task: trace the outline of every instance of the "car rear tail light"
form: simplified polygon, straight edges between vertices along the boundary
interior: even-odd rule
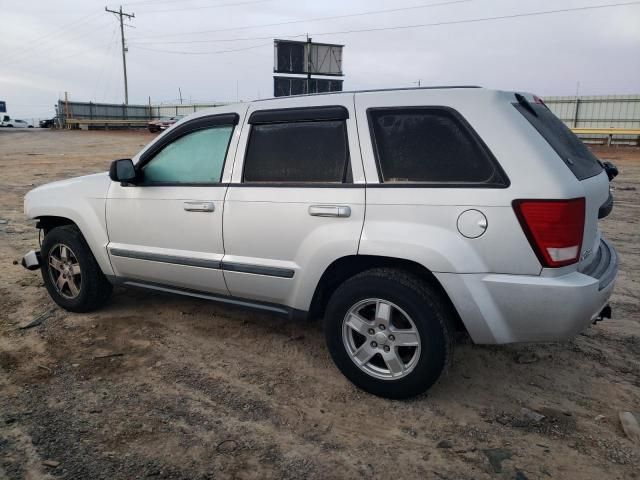
[[[513,206],[520,223],[534,251],[544,267],[559,267],[575,263],[579,260],[583,236],[585,219],[585,198],[580,198],[566,200],[514,200]]]

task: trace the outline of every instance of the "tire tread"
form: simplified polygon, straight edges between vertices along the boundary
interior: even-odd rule
[[[417,296],[421,302],[431,314],[431,318],[437,319],[444,339],[444,359],[443,366],[436,378],[423,384],[418,381],[412,381],[410,385],[394,384],[394,381],[374,380],[369,378],[367,382],[354,382],[359,386],[377,395],[395,399],[407,398],[422,393],[428,388],[437,383],[448,370],[453,360],[454,344],[454,334],[453,313],[447,303],[440,297],[440,293],[427,282],[419,277],[404,270],[385,267],[376,267],[359,273],[348,279],[339,286],[332,296],[327,307],[327,316],[325,320],[325,334],[331,352],[335,339],[329,337],[337,333],[329,328],[331,320],[329,316],[336,309],[343,296],[353,289],[366,282],[381,280],[398,285],[408,290]],[[339,369],[349,377],[341,364],[342,360],[337,359],[333,350],[332,355]],[[363,387],[363,383],[380,382],[377,388]],[[410,376],[397,380],[401,383]],[[347,370],[353,370],[350,364]],[[362,375],[367,376],[363,371]]]
[[[104,275],[78,227],[74,225],[63,225],[50,230],[45,236],[42,246],[43,252],[42,276],[46,286],[53,300],[59,305],[67,310],[75,312],[87,312],[95,310],[101,307],[107,302],[111,295],[113,287]],[[80,248],[72,248],[78,257],[78,261],[82,262],[82,278],[84,290],[77,299],[72,300],[66,299],[58,294],[49,279],[48,267],[46,263],[45,247],[50,243],[57,242],[64,242],[65,240],[75,243]]]

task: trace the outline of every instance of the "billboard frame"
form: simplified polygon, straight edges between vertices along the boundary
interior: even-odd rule
[[[274,64],[273,73],[292,75],[316,75],[336,77],[340,77],[345,76],[342,67],[342,50],[345,45],[341,44],[337,44],[312,42],[312,38],[308,38],[306,41],[294,40],[274,39]],[[310,67],[312,64],[311,53],[310,49],[313,47],[327,47],[340,49],[340,57],[339,61],[340,71],[339,73],[331,73],[310,71]],[[302,71],[295,71],[280,69],[278,67],[277,48],[280,43],[293,44],[299,45],[303,47],[305,57],[304,62],[304,66]]]
[[[342,92],[342,88],[344,80],[333,77],[331,78],[317,78],[319,77],[308,78],[300,76],[288,75],[274,75],[274,97],[279,98],[283,96],[312,95],[318,94]],[[288,81],[297,80],[305,85],[303,91],[299,93],[290,93],[286,95],[277,95],[278,89],[278,81]],[[329,90],[325,92],[311,92],[310,89],[313,82],[327,82],[338,83],[341,88],[338,90]],[[291,91],[290,87],[289,91]]]

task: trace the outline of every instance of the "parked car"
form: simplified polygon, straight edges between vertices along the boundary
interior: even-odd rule
[[[40,120],[39,125],[40,128],[52,128],[55,126],[56,118],[54,117],[55,118]]]
[[[0,114],[0,126],[4,127],[15,128],[34,128],[29,123],[23,120],[13,118],[6,114]]]
[[[402,399],[428,390],[452,358],[455,329],[465,330],[478,345],[570,339],[598,319],[612,316],[608,303],[617,273],[617,253],[598,228],[598,219],[607,216],[613,205],[608,184],[616,173],[612,164],[603,165],[536,96],[474,88],[425,88],[288,97],[226,106],[195,113],[150,143],[132,159],[114,160],[109,172],[43,185],[25,195],[25,214],[45,233],[40,252],[30,251],[22,261],[27,268],[40,269],[48,292],[57,304],[72,312],[96,310],[107,301],[114,285],[136,286],[250,307],[298,318],[323,318],[327,346],[337,367],[356,385],[376,395]]]
[[[165,130],[182,119],[185,115],[179,115],[171,117],[165,117],[161,119],[155,120],[148,123],[148,130],[152,133],[161,132],[159,131]]]

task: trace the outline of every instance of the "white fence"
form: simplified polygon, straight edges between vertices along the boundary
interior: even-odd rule
[[[582,96],[546,97],[544,101],[554,113],[571,128],[621,128],[636,129],[640,128],[640,95],[612,95],[608,96]]]
[[[221,103],[193,104],[185,104],[163,105],[151,105],[151,114],[153,118],[167,117],[179,115],[187,115],[200,110],[225,105],[228,103],[219,102]]]

